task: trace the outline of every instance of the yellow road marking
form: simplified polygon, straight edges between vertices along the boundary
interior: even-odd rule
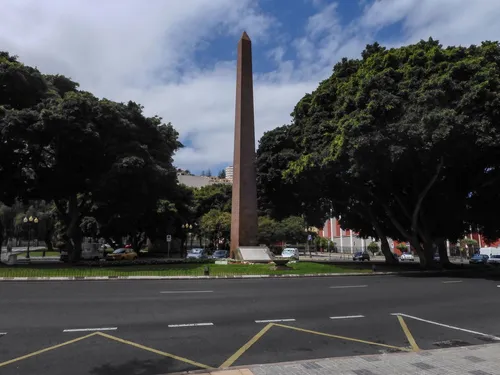
[[[383,344],[364,340],[353,338],[342,336],[329,334],[321,332],[314,331],[296,327],[279,324],[273,324],[280,327],[286,328],[302,332],[309,333],[322,336],[339,339],[347,341],[359,342],[360,343],[377,346],[405,351],[412,351],[406,348]]]
[[[70,344],[80,341],[98,334],[99,333],[96,332],[68,341],[49,347],[31,353],[23,356],[19,357],[0,363],[0,367],[1,367],[26,359],[52,350],[57,349]]]
[[[102,332],[97,332],[94,334],[125,344],[147,351],[160,355],[167,357],[202,368],[210,370],[214,368],[195,361],[190,360],[186,358],[178,356],[152,348],[130,341],[119,338]]]
[[[239,349],[222,364],[219,368],[227,368],[229,367],[254,344],[272,327],[273,327],[274,323],[269,323],[259,332],[251,339]]]
[[[420,349],[416,342],[407,325],[403,318],[403,317],[398,315],[397,317],[398,319],[402,329],[405,334],[407,339],[411,346],[413,351],[417,352],[421,350]]]

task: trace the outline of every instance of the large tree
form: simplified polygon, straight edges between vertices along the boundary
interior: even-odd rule
[[[290,174],[300,176],[318,167],[329,178],[319,185],[311,184],[310,189],[321,189],[344,183],[350,188],[350,200],[356,200],[356,206],[369,207],[376,223],[383,222],[390,234],[410,242],[419,255],[423,266],[431,266],[436,245],[442,244],[446,238],[457,239],[467,226],[468,212],[472,212],[471,192],[488,181],[485,171],[494,169],[499,159],[498,119],[500,106],[500,48],[497,43],[485,42],[480,46],[444,48],[437,42],[431,39],[409,46],[388,50],[376,44],[367,47],[360,59],[344,59],[335,66],[332,76],[321,83],[317,90],[305,96],[295,108],[293,125],[298,133],[297,139],[303,151],[300,159],[289,170]],[[336,203],[336,195],[333,189],[328,196],[337,212],[346,211],[346,205]],[[481,223],[481,214],[474,217],[477,224]]]
[[[178,134],[170,124],[163,124],[159,117],[146,117],[141,106],[133,102],[119,103],[97,98],[90,93],[78,90],[78,84],[61,75],[42,75],[38,70],[25,66],[6,53],[0,53],[0,154],[0,201],[10,205],[16,199],[54,202],[60,222],[59,228],[69,249],[72,261],[79,258],[84,232],[95,226],[101,235],[128,236],[137,248],[144,242],[146,235],[156,236],[157,216],[179,209],[175,199],[184,197],[177,183],[176,172],[172,165],[173,154],[181,145],[178,140]],[[0,227],[0,245],[3,231]]]

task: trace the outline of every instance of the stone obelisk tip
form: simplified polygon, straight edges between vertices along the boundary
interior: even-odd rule
[[[242,40],[246,40],[251,41],[250,38],[246,32],[247,31],[244,31],[241,37]]]

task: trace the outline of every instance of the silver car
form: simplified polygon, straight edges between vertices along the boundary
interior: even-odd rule
[[[190,250],[189,250],[187,254],[186,259],[206,259],[208,258],[208,254],[206,250],[201,248],[194,248]]]
[[[500,255],[493,255],[487,260],[487,264],[498,266],[500,265]]]

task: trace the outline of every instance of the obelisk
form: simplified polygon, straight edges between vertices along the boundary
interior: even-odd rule
[[[236,249],[241,246],[258,246],[257,235],[258,226],[257,209],[257,190],[256,186],[255,145],[254,114],[252,58],[252,45],[248,34],[244,31],[238,44],[235,117],[233,175],[230,256],[234,258]]]

